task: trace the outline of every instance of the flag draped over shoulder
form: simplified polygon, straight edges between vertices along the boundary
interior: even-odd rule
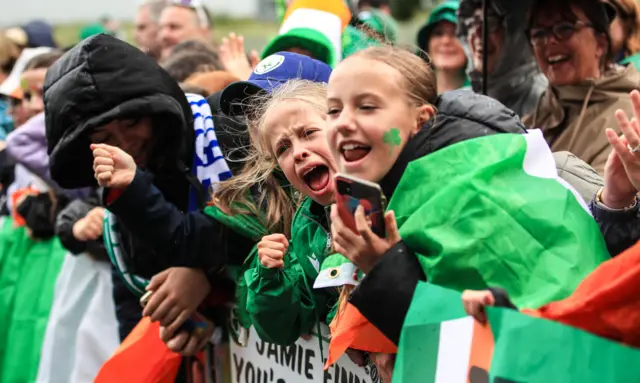
[[[500,381],[505,383],[566,382],[594,383],[598,382],[621,383],[640,381],[640,351],[559,323],[528,316],[514,310],[495,308],[487,308],[488,325],[482,326],[464,313],[460,292],[421,282],[417,288],[403,327],[393,378],[393,383],[475,383]]]
[[[552,154],[540,131],[534,130],[527,134],[502,134],[473,139],[456,144],[414,161],[409,164],[389,204],[389,209],[394,210],[402,239],[417,256],[429,282],[457,290],[501,287],[507,290],[518,308],[537,308],[544,304],[569,296],[586,276],[609,257],[598,227],[580,196],[558,176]]]

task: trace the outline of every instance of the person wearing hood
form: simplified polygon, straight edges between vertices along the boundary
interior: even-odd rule
[[[418,47],[427,53],[435,70],[438,89],[439,94],[447,91],[469,87],[470,83],[466,73],[468,59],[462,45],[456,35],[457,18],[456,14],[459,6],[459,2],[450,0],[439,5],[432,10],[426,23],[419,31],[417,38]]]
[[[549,81],[549,86],[535,108],[523,121],[528,127],[541,129],[553,151],[568,150],[586,162],[602,175],[611,147],[604,132],[609,127],[620,133],[615,114],[618,109],[630,114],[634,111],[629,93],[640,86],[640,74],[634,66],[621,67],[614,64],[611,54],[611,40],[609,34],[609,22],[615,14],[613,9],[600,1],[557,0],[540,0],[533,3],[526,32],[539,66]],[[612,208],[625,208],[619,204],[632,201],[608,201],[605,194],[603,203]]]
[[[521,2],[501,0],[491,0],[487,23],[489,30],[487,46],[482,46],[483,0],[461,0],[458,12],[458,31],[461,39],[469,48],[472,63],[469,75],[473,91],[481,94],[483,90],[483,72],[486,72],[487,83],[486,87],[488,96],[499,101],[521,117],[531,112],[536,106],[548,83],[538,66],[526,41],[526,37],[521,31],[526,19],[526,9]],[[483,57],[488,54],[487,68],[483,68]]]
[[[602,0],[615,8],[616,15],[611,23],[610,28],[611,43],[615,61],[621,65],[625,65],[633,64],[636,68],[640,70],[640,6],[636,0]]]
[[[195,143],[194,118],[190,104],[176,82],[149,57],[134,47],[112,36],[102,34],[88,38],[66,53],[47,73],[44,89],[45,120],[49,154],[51,178],[64,188],[95,187],[91,143],[106,143],[118,146],[130,153],[145,170],[145,178],[159,189],[165,199],[182,211],[206,202],[201,185],[191,169],[194,162]],[[118,224],[120,229],[121,249],[130,262],[130,267],[137,274],[149,278],[171,266],[182,266],[210,270],[205,260],[185,259],[176,264],[168,255],[156,253],[143,241],[132,235],[125,225]],[[137,298],[130,292],[114,271],[114,297],[120,328],[120,335],[123,340],[141,317],[141,309]],[[111,190],[106,190],[103,196],[107,206],[119,197]]]

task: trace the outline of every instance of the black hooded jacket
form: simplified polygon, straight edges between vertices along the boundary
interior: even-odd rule
[[[75,188],[96,186],[93,168],[93,156],[90,146],[89,134],[95,129],[117,119],[132,119],[151,116],[153,123],[153,146],[150,152],[146,172],[152,174],[153,183],[161,192],[164,198],[180,210],[185,211],[188,206],[190,187],[199,187],[193,180],[188,164],[192,163],[195,138],[191,108],[183,92],[175,81],[151,59],[138,49],[114,37],[102,34],[86,39],[68,52],[48,70],[44,87],[44,96],[46,127],[51,176],[63,188]],[[126,226],[123,230],[124,244],[128,253],[135,254],[135,269],[138,274],[148,277],[166,268],[170,260],[158,259],[151,249],[128,236]]]

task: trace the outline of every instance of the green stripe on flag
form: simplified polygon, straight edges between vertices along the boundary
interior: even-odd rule
[[[508,291],[516,305],[521,308],[536,308],[546,303],[567,297],[583,278],[609,257],[598,227],[583,202],[566,183],[559,179],[551,151],[538,130],[527,134],[502,134],[473,139],[456,144],[409,163],[388,207],[395,211],[401,235],[406,245],[416,254],[429,282],[457,290],[502,287]]]

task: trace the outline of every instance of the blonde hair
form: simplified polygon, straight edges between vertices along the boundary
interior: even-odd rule
[[[371,47],[356,53],[349,57],[359,57],[384,63],[396,69],[404,80],[401,86],[405,90],[410,101],[417,105],[434,104],[437,96],[437,83],[435,73],[429,63],[412,52],[407,49],[395,46],[382,46],[378,47]]]
[[[241,173],[218,185],[214,198],[218,200],[233,214],[253,214],[260,218],[269,232],[281,232],[290,237],[292,219],[297,207],[297,202],[293,192],[287,191],[276,176],[278,166],[276,156],[271,149],[266,128],[266,118],[270,112],[285,102],[294,100],[302,102],[310,106],[321,115],[326,116],[326,88],[324,84],[303,80],[292,80],[279,87],[270,95],[260,95],[253,97],[249,103],[248,126],[251,145]],[[255,185],[259,185],[259,196],[257,202],[250,198],[250,189]],[[261,211],[260,207],[264,207],[267,211]]]

